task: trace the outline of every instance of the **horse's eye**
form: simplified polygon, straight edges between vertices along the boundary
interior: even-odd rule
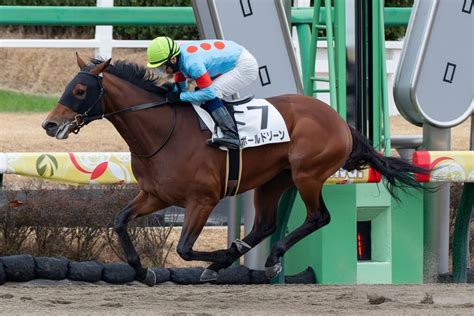
[[[82,85],[77,85],[73,90],[73,94],[76,98],[81,99],[79,100],[85,99],[86,95],[86,87]]]

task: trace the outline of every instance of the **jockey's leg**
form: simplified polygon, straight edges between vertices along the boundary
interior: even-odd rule
[[[203,106],[211,115],[216,124],[219,126],[223,134],[223,137],[214,139],[209,141],[210,144],[218,147],[223,146],[227,147],[230,149],[240,149],[240,142],[238,133],[236,125],[230,114],[224,105],[221,99],[216,97],[212,100],[206,102]]]
[[[221,98],[225,96],[231,96],[236,94],[243,88],[252,83],[258,76],[258,65],[256,59],[245,49],[241,54],[234,68],[218,77],[213,81],[213,85],[216,92],[217,98],[209,101],[203,106],[211,115],[216,123],[223,131],[224,137],[214,140],[213,145],[224,146],[232,149],[236,149],[240,148],[240,142],[235,123],[227,110],[223,104]]]

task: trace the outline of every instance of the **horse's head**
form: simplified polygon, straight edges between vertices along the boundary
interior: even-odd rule
[[[72,131],[77,133],[81,127],[91,121],[91,118],[97,118],[103,114],[103,108],[102,99],[104,92],[102,84],[102,77],[99,76],[106,68],[110,63],[111,59],[101,63],[88,66],[76,52],[77,62],[80,69],[79,73],[68,83],[60,99],[54,108],[48,115],[41,126],[46,130],[47,135],[61,139],[66,139]]]

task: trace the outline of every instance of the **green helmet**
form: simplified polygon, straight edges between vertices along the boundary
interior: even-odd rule
[[[175,41],[168,37],[158,37],[153,40],[148,47],[147,52],[147,58],[148,60],[147,67],[152,68],[156,68],[160,66],[168,60],[176,56],[180,53],[180,48]]]

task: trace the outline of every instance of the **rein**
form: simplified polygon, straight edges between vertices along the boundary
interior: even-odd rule
[[[105,91],[102,84],[102,77],[85,72],[83,73],[97,77],[98,86],[100,87],[100,91],[99,95],[97,99],[83,114],[79,114],[75,115],[74,120],[70,123],[74,126],[73,133],[78,134],[81,128],[87,124],[95,120],[107,118],[115,115],[133,112],[158,107],[164,105],[169,105],[168,100],[163,101],[159,102],[152,102],[136,105],[129,108],[122,109],[109,113],[105,113],[100,115],[90,116],[88,114],[96,105],[101,103],[102,99],[105,94]],[[134,156],[141,158],[150,158],[156,155],[167,143],[171,137],[173,133],[176,126],[176,106],[177,105],[173,104],[173,124],[168,134],[162,144],[153,152],[149,154],[138,154],[131,152]]]
[[[177,105],[173,104],[173,124],[167,136],[160,146],[152,153],[150,154],[137,154],[132,152],[130,153],[140,158],[150,158],[156,155],[167,143],[171,137],[176,126],[176,106]],[[146,103],[148,104],[141,104],[144,106],[144,105],[148,105],[151,103]],[[155,106],[158,106],[164,104],[162,103],[157,105]],[[142,109],[149,108],[151,107],[145,107],[146,108],[140,108]],[[138,105],[134,107],[140,107],[140,105]],[[138,109],[137,110],[133,110],[133,111],[137,111],[141,109]],[[110,114],[116,114],[116,112],[112,113]],[[163,103],[166,104],[166,103],[167,102]]]

